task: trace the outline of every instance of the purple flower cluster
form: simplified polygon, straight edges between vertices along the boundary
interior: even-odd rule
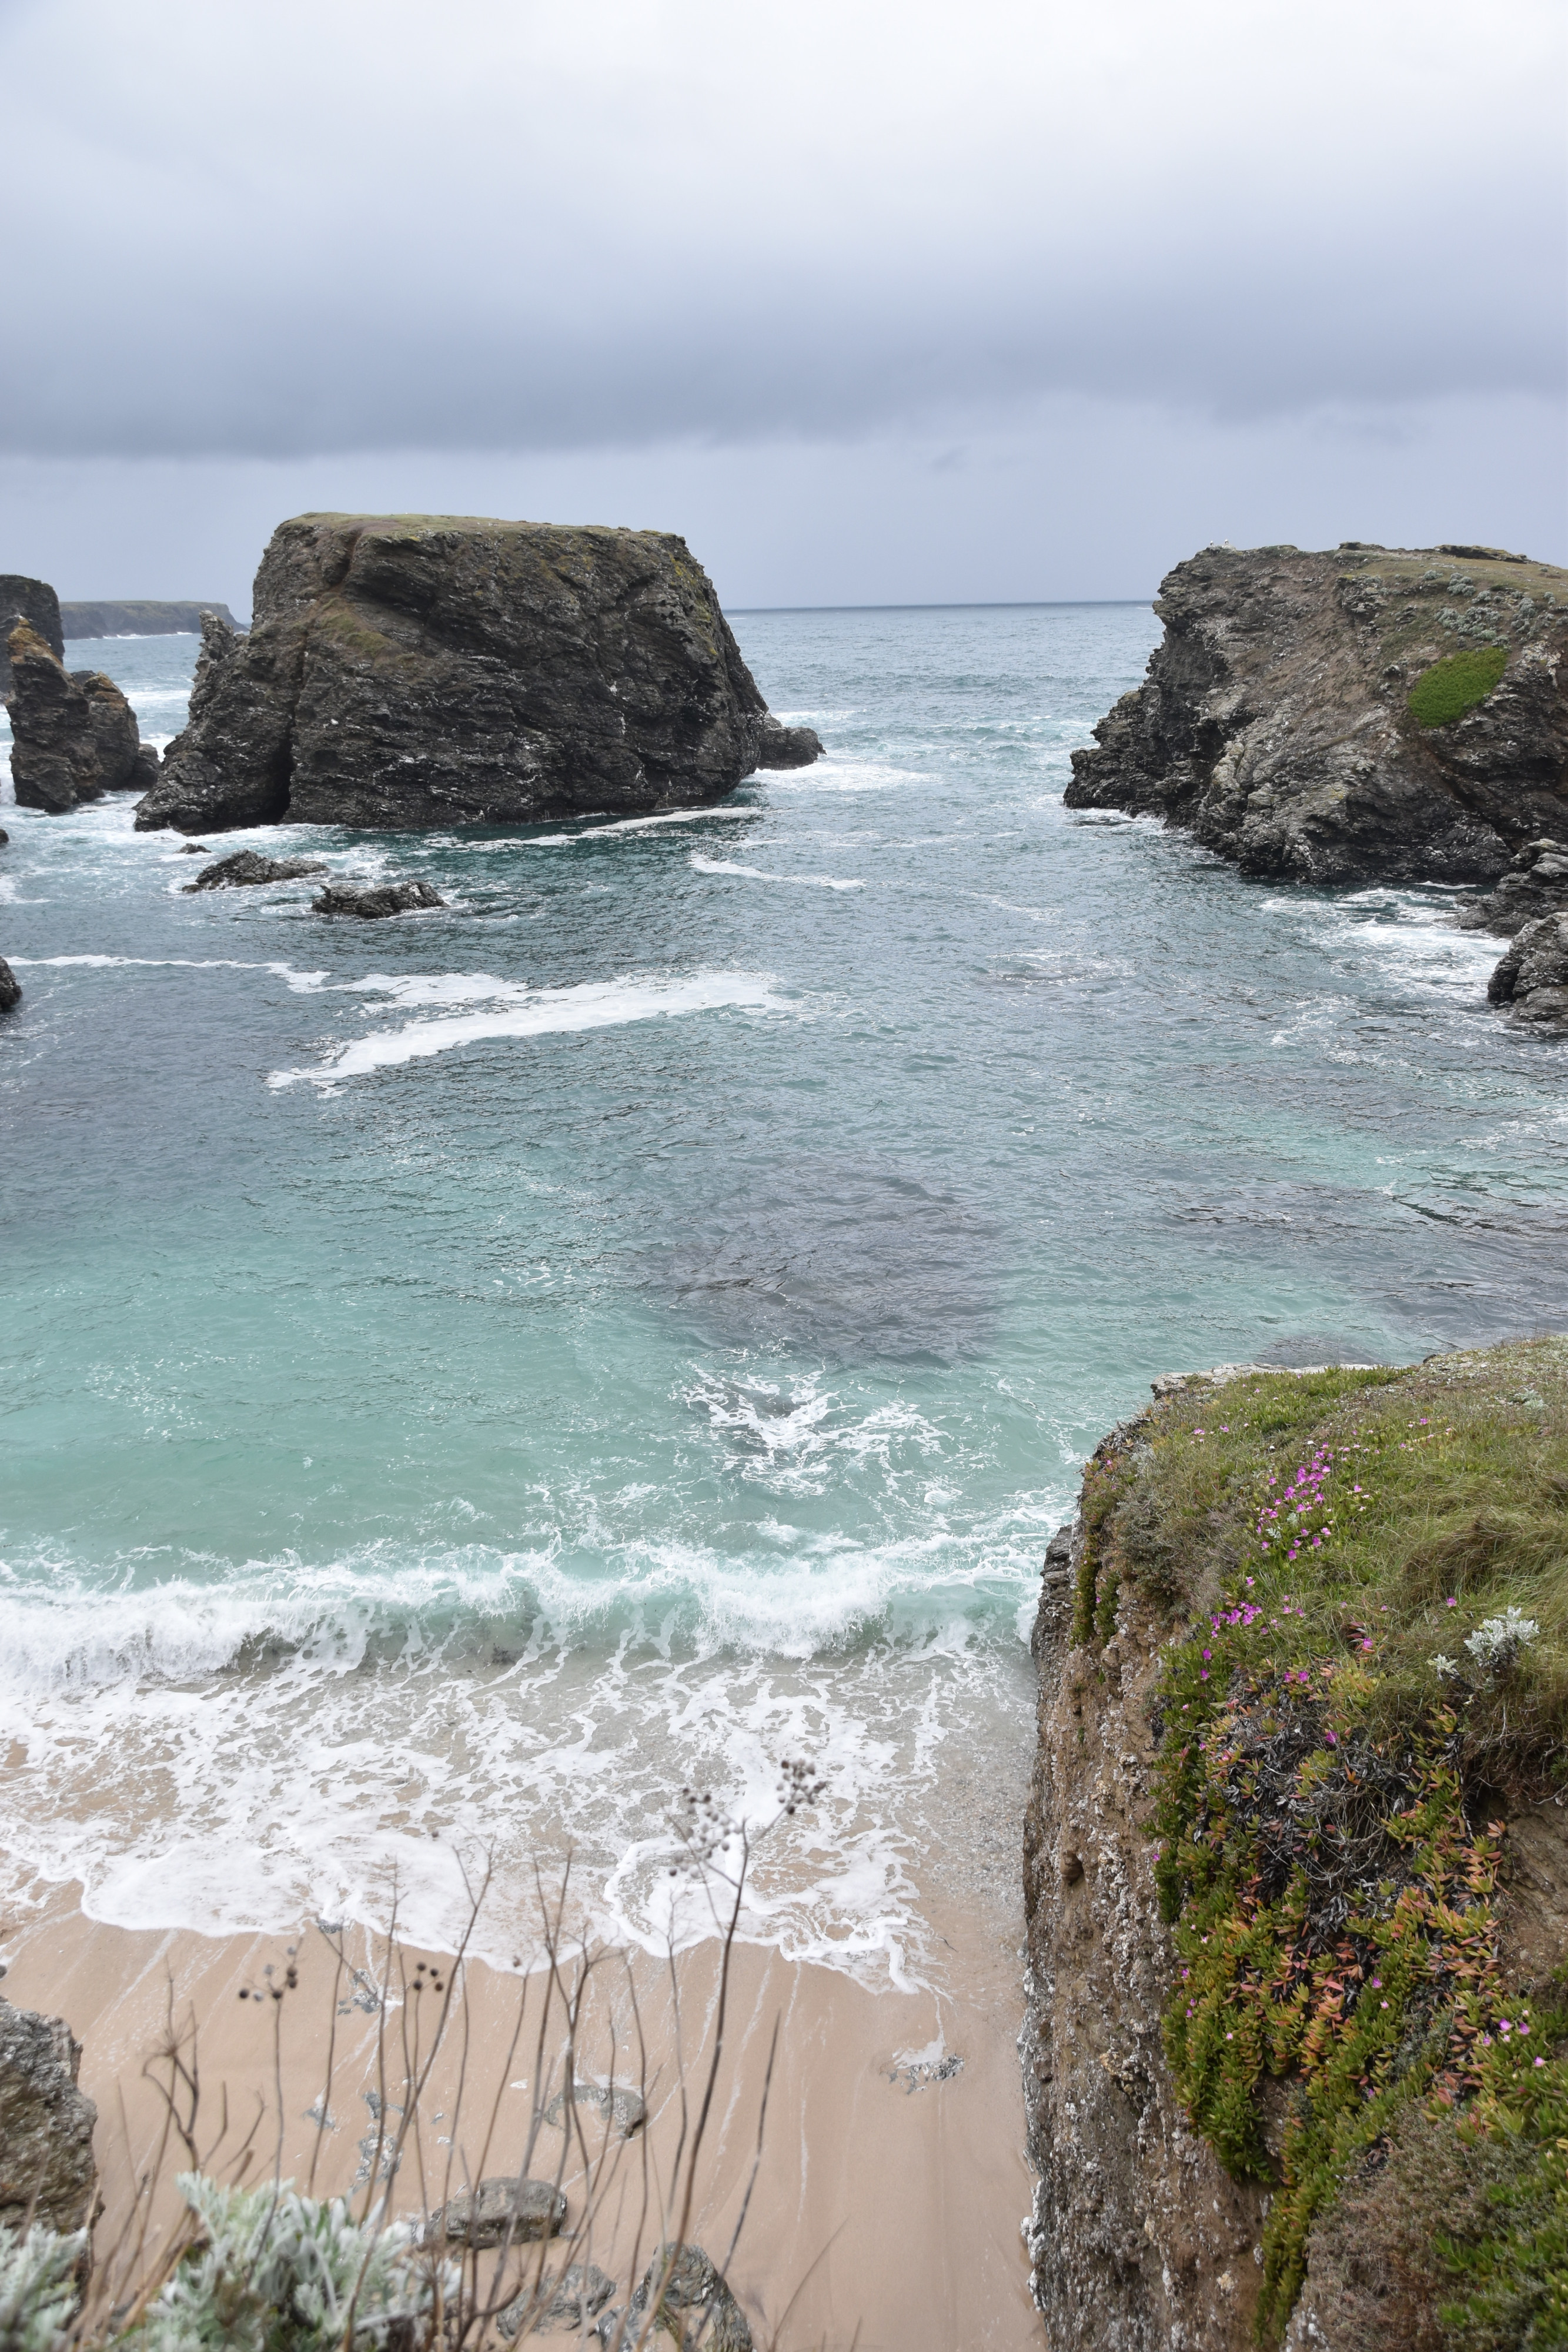
[[[1333,1466],[1333,1448],[1320,1447],[1308,1464],[1301,1465],[1283,1489],[1262,1504],[1257,1518],[1257,1533],[1263,1550],[1282,1549],[1287,1559],[1295,1559],[1303,1548],[1320,1549],[1332,1536],[1332,1515],[1322,1490]],[[1277,1485],[1278,1474],[1270,1473],[1267,1483],[1271,1488]]]

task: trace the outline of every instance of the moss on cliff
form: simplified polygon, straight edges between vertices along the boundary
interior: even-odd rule
[[[1262,2339],[1281,2332],[1302,2280],[1308,2242],[1350,2182],[1396,2156],[1417,2125],[1433,2143],[1424,2178],[1448,2183],[1417,2233],[1431,2253],[1434,2342],[1480,2348],[1568,2344],[1563,2252],[1568,2241],[1568,2016],[1552,1990],[1511,1979],[1499,1934],[1508,1809],[1568,1780],[1568,1343],[1549,1340],[1434,1360],[1406,1373],[1336,1371],[1188,1387],[1102,1446],[1086,1477],[1076,1629],[1081,1642],[1105,1638],[1124,1586],[1152,1598],[1170,1624],[1151,1722],[1157,1744],[1157,1879],[1177,1958],[1165,2019],[1166,2053],[1187,2112],[1233,2174],[1276,2184],[1263,2240]]]
[[[1441,658],[1422,673],[1406,698],[1412,714],[1422,727],[1434,728],[1446,725],[1485,700],[1499,684],[1508,665],[1509,647],[1500,644],[1463,650]]]

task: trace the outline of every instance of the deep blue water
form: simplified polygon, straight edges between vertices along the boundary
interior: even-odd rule
[[[0,940],[26,992],[0,1034],[5,1150],[0,1727],[27,1755],[0,1783],[15,1902],[74,1874],[104,1916],[284,1924],[308,1904],[371,1909],[393,1864],[434,1933],[462,1837],[500,1839],[507,1870],[575,1840],[611,1920],[654,1933],[668,1792],[691,1774],[759,1802],[779,1754],[809,1745],[831,1783],[811,1834],[759,1881],[758,1901],[789,1948],[898,1954],[917,1940],[922,1859],[942,1833],[942,1758],[995,1751],[1003,1780],[1024,1753],[1030,1690],[1019,1630],[1082,1455],[1161,1370],[1237,1359],[1389,1358],[1568,1321],[1563,1046],[1510,1031],[1483,1001],[1499,942],[1450,928],[1451,892],[1271,890],[1152,825],[1063,811],[1069,751],[1141,671],[1158,628],[1145,607],[742,614],[737,631],[772,707],[823,734],[824,763],[758,781],[698,819],[398,839],[296,829],[227,839],[435,881],[449,908],[372,928],[314,917],[308,885],[193,897],[178,838],[135,835],[125,799],[55,819],[6,809]],[[194,641],[165,638],[71,648],[120,678],[154,738],[178,726]]]

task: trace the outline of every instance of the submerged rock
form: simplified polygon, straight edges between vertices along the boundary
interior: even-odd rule
[[[1519,1021],[1553,1026],[1568,1023],[1568,910],[1542,917],[1525,924],[1492,973],[1488,991],[1490,1002],[1509,1008]]]
[[[451,2198],[426,2225],[423,2234],[427,2242],[444,2241],[477,2248],[494,2247],[506,2240],[514,2244],[558,2236],[565,2222],[568,2200],[549,2182],[524,2178],[494,2177],[484,2179],[476,2190],[465,2190]]]
[[[19,1002],[23,992],[21,986],[8,964],[4,958],[0,958],[0,1013],[8,1012]]]
[[[801,765],[819,755],[817,737],[771,719],[701,568],[674,534],[458,518],[311,514],[285,522],[273,535],[256,576],[253,628],[246,638],[206,614],[187,729],[168,749],[159,783],[138,810],[138,827],[202,831],[284,820],[401,830],[552,819],[591,811],[630,814],[702,805],[725,794],[759,765]]]
[[[17,803],[57,814],[112,790],[141,787],[155,770],[156,753],[141,743],[135,715],[118,687],[105,674],[89,671],[68,673],[52,649],[26,622],[19,622],[9,634],[12,687],[6,700],[14,738],[11,763]]]
[[[252,851],[241,851],[221,859],[202,870],[191,884],[182,887],[185,894],[221,888],[261,886],[328,871],[325,861],[304,859],[270,859]]]
[[[15,2228],[29,2219],[64,2234],[90,2226],[99,2210],[92,2141],[98,2109],[77,2085],[81,2050],[64,2021],[19,2009],[0,1998],[0,2223]]]
[[[364,887],[332,885],[312,902],[313,912],[324,915],[345,915],[366,919],[380,919],[418,909],[442,907],[447,904],[431,885],[422,880],[410,880],[400,883]]]
[[[674,2251],[673,2262],[668,2246],[660,2247],[631,2300],[628,2340],[636,2341],[640,2324],[657,2296],[653,2332],[670,2335],[684,2352],[701,2344],[704,2352],[754,2352],[749,2325],[721,2272],[699,2245],[686,2245]]]
[[[1531,837],[1568,834],[1568,572],[1494,551],[1457,559],[1449,551],[1392,551],[1349,543],[1332,552],[1210,547],[1167,574],[1155,609],[1166,629],[1144,683],[1094,728],[1097,749],[1074,752],[1066,804],[1159,814],[1252,875],[1318,883],[1495,881]]]
[[[63,665],[64,654],[61,609],[54,588],[45,582],[22,575],[0,574],[0,700],[8,698],[12,691],[12,672],[9,646],[10,633],[20,622],[28,625]]]
[[[521,2333],[547,2329],[582,2330],[606,2306],[614,2292],[614,2282],[594,2263],[568,2265],[559,2275],[547,2271],[537,2284],[518,2296],[497,2315],[496,2325],[501,2336],[510,2341]]]

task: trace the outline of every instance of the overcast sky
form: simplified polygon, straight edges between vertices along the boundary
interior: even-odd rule
[[[1565,561],[1563,10],[1549,0],[0,0],[0,568],[41,572],[68,594],[219,594],[240,609],[271,525],[304,507],[434,509],[683,530],[731,604],[1136,595],[1203,541],[1487,539]]]

